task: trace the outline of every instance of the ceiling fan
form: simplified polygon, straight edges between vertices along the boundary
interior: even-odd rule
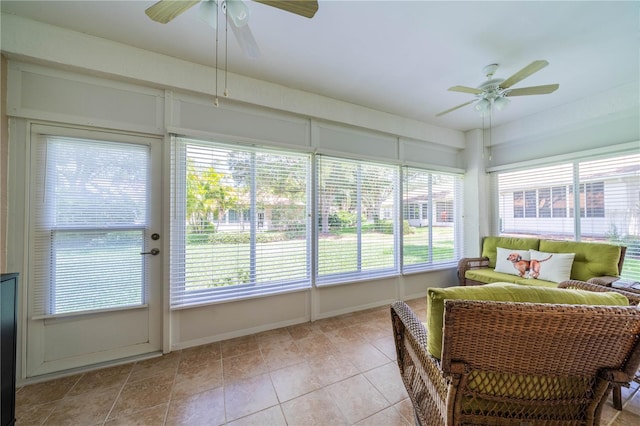
[[[242,0],[161,0],[145,10],[146,15],[154,21],[165,24],[199,3],[201,3],[199,10],[199,16],[213,28],[217,28],[218,4],[222,8],[240,46],[247,56],[255,58],[259,56],[259,50],[248,25],[250,9]],[[254,1],[305,17],[312,18],[318,10],[318,0],[254,0]]]
[[[441,116],[473,103],[475,103],[474,109],[484,116],[490,113],[493,107],[500,110],[506,107],[510,101],[508,98],[514,96],[518,96],[548,94],[552,93],[559,88],[559,84],[553,84],[512,89],[511,86],[530,76],[548,65],[547,60],[536,60],[506,79],[492,78],[499,64],[491,64],[484,67],[483,71],[488,79],[476,88],[464,86],[453,86],[447,90],[472,94],[477,98],[439,113],[435,116]]]

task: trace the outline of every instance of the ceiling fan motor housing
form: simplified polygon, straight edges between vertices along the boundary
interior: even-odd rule
[[[505,79],[495,78],[497,79],[491,79],[484,82],[478,86],[478,89],[484,91],[479,97],[488,99],[492,100],[504,94],[504,90],[500,89],[500,85]]]

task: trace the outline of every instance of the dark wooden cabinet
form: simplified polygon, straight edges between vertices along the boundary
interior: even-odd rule
[[[0,382],[1,386],[0,391],[0,426],[15,425],[15,392],[16,370],[16,352],[17,322],[16,311],[18,280],[18,273],[0,274]]]

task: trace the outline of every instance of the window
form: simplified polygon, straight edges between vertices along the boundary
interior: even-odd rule
[[[403,271],[406,272],[429,269],[434,267],[455,264],[459,258],[458,229],[461,223],[457,220],[461,205],[461,189],[462,181],[458,176],[430,172],[422,169],[408,167],[403,169],[403,201],[408,205],[414,203],[419,204],[422,208],[421,220],[413,220],[405,217],[403,228]],[[435,210],[431,211],[428,206],[435,206]]]
[[[404,261],[403,272],[455,266],[461,254],[461,176],[437,173],[411,168],[404,168],[404,196],[399,192],[402,167],[396,165],[211,142],[173,136],[172,141],[170,275],[170,305],[175,309],[309,288],[313,284],[321,286],[399,275]]]
[[[149,146],[139,144],[45,136],[36,142],[35,171],[36,190],[32,202],[35,212],[33,229],[35,240],[34,250],[35,316],[48,316],[135,306],[146,303],[145,266],[144,257],[139,254],[145,250],[145,232],[147,225],[147,209],[149,162]]]
[[[546,218],[551,217],[551,197],[550,199],[551,189],[549,188],[538,189],[538,217],[542,218]]]
[[[604,182],[591,182],[593,183],[580,184],[579,187],[580,198],[579,196],[580,217],[605,217],[604,194]],[[569,191],[572,204],[569,210],[570,217],[574,217],[574,206],[573,202],[574,198],[573,193],[573,188],[570,188]]]
[[[416,203],[409,203],[404,205],[404,209],[405,213],[404,215],[404,219],[408,220],[419,219],[421,218],[420,211],[420,205]]]
[[[624,265],[623,276],[639,280],[640,273],[640,154],[564,164],[541,168],[499,173],[497,177],[499,200],[500,235],[535,236],[550,238],[589,241],[611,242],[626,246],[627,250]],[[579,219],[573,216],[579,211]]]
[[[524,193],[521,191],[514,191],[513,194],[513,218],[524,218]]]
[[[586,217],[605,217],[604,192],[604,182],[593,182],[584,184],[585,190],[585,201]]]
[[[170,269],[172,308],[198,305],[237,298],[309,287],[310,283],[308,189],[310,156],[285,152],[249,149],[176,137],[173,141],[172,178],[171,256]]]
[[[318,214],[318,268],[317,275],[319,285],[388,275],[399,272],[399,260],[397,256],[397,219],[387,220],[382,218],[383,206],[385,202],[392,206],[392,211],[397,212],[397,203],[398,167],[322,156],[317,156],[318,192],[317,196]]]
[[[562,218],[567,217],[567,190],[566,186],[561,186],[557,187],[551,187],[552,195],[552,217],[557,218]]]

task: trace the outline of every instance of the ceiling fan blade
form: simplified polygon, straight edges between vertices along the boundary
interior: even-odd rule
[[[165,24],[169,22],[196,4],[200,2],[200,0],[161,0],[156,3],[145,10],[145,13],[154,21]]]
[[[559,88],[559,84],[551,84],[549,85],[533,86],[529,87],[513,89],[508,91],[506,95],[507,97],[516,96],[533,95],[548,94],[552,93]]]
[[[238,42],[243,52],[249,57],[256,59],[260,57],[260,51],[251,31],[248,25],[244,25],[239,27],[235,25],[231,17],[228,14],[227,17],[228,23],[232,30],[236,39]]]
[[[450,88],[447,90],[452,91],[465,93],[476,94],[482,94],[483,92],[482,90],[465,86],[454,86]]]
[[[476,101],[475,99],[473,100],[472,100],[457,106],[436,114],[436,117],[438,117],[446,114],[451,112],[468,105]]]
[[[524,79],[545,67],[549,64],[547,60],[536,60],[531,63],[504,81],[500,84],[500,88],[505,89]]]
[[[318,9],[318,4],[317,0],[254,0],[254,1],[290,12],[304,17],[311,18],[314,16]]]

